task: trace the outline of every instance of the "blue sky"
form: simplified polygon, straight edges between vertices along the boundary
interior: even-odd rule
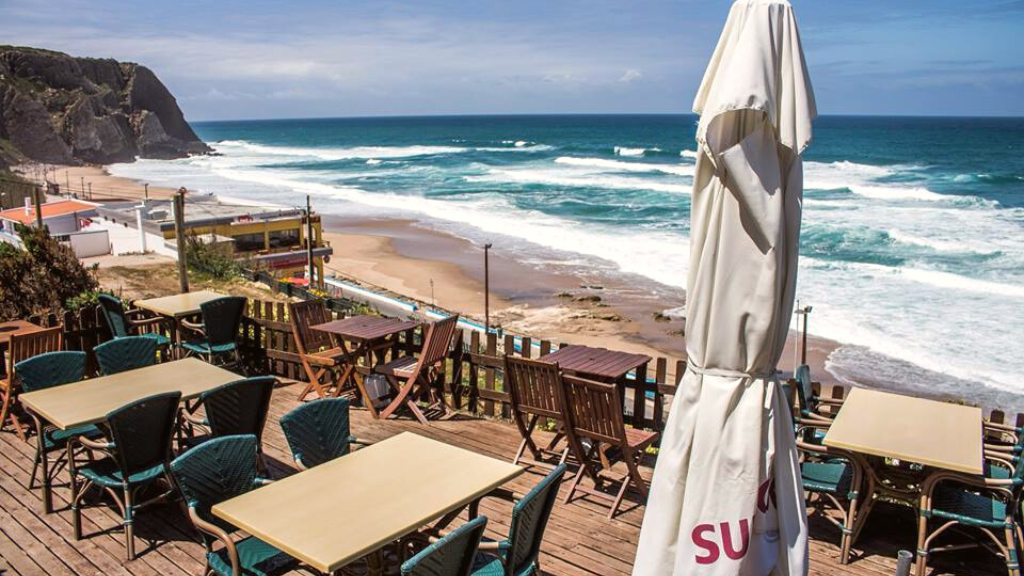
[[[218,1],[0,0],[0,43],[45,47],[80,55],[138,61],[151,67],[176,95],[189,120],[418,114],[666,112],[687,112],[731,3],[724,0],[352,0],[316,1],[222,0]],[[821,113],[1024,115],[1024,0],[793,0]]]

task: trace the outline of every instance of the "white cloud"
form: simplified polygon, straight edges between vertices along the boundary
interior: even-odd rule
[[[626,70],[624,74],[618,79],[619,82],[626,83],[630,83],[636,80],[643,78],[643,73],[639,70],[633,68]]]

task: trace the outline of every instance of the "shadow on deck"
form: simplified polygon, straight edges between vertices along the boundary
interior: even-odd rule
[[[83,515],[84,540],[73,541],[67,486],[56,486],[54,493],[56,513],[44,516],[38,490],[25,489],[32,464],[33,446],[20,441],[13,433],[2,433],[0,441],[0,574],[27,576],[41,574],[57,575],[98,574],[185,576],[204,574],[203,549],[178,504],[163,505],[141,511],[136,520],[139,558],[127,564],[119,516],[108,506],[90,506]],[[557,504],[548,528],[542,555],[542,566],[546,574],[620,576],[631,572],[644,507],[623,505],[625,512],[608,522],[604,505],[579,498],[569,505]],[[873,512],[848,565],[838,564],[838,530],[822,519],[811,519],[811,575],[891,576],[895,571],[895,557],[898,549],[915,549],[916,515],[908,508],[879,505]],[[407,430],[496,458],[510,460],[520,441],[515,427],[500,422],[464,417],[423,427],[410,420],[375,421],[364,410],[353,411],[353,432],[362,440],[377,441]],[[278,419],[297,405],[298,384],[276,390],[264,442],[273,477],[278,478],[294,473]],[[987,552],[975,550],[936,556],[929,574],[996,575],[1007,573],[1001,561]],[[508,528],[509,508],[486,499],[480,510],[490,518],[489,529],[504,534]],[[539,473],[526,472],[512,483],[513,490],[523,494],[542,477]],[[345,486],[338,486],[336,493],[313,495],[309,497],[346,498]]]

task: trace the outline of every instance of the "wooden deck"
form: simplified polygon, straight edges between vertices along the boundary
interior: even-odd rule
[[[13,433],[0,433],[0,574],[28,576],[40,574],[61,575],[87,574],[152,575],[182,576],[203,574],[203,551],[190,524],[177,504],[162,505],[141,511],[136,518],[139,558],[127,564],[119,517],[110,506],[92,506],[83,515],[84,540],[73,540],[67,486],[55,487],[55,513],[44,516],[38,490],[25,489],[32,464],[33,446],[19,441]],[[605,519],[605,506],[580,499],[569,505],[557,504],[547,531],[541,563],[546,574],[614,576],[630,575],[643,509],[634,505],[612,522]],[[878,505],[854,551],[854,560],[844,567],[838,563],[838,531],[822,520],[811,519],[811,575],[890,576],[895,572],[895,556],[898,549],[915,549],[916,515],[908,509]],[[519,440],[516,428],[503,423],[466,417],[425,427],[408,420],[375,421],[362,409],[353,413],[353,432],[362,439],[376,441],[407,430],[497,458],[511,459]],[[282,477],[294,472],[277,420],[297,404],[295,398],[301,385],[284,386],[276,392],[265,436],[265,446],[274,477]],[[1006,574],[1003,563],[985,551],[966,551],[935,558],[932,574]],[[485,501],[482,510],[491,520],[489,527],[501,533],[508,528],[509,510],[500,503]],[[541,476],[528,471],[510,486],[520,493],[527,491]],[[335,494],[320,494],[324,498],[345,498],[343,485]]]

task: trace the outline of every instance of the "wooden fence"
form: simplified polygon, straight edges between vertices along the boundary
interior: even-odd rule
[[[503,356],[506,352],[527,358],[541,356],[558,349],[559,345],[551,341],[520,337],[466,331],[457,333],[458,339],[435,385],[443,389],[456,409],[472,414],[492,418],[508,418],[510,414],[510,398],[503,385]],[[243,364],[249,373],[269,374],[303,382],[306,377],[300,366],[285,302],[250,299],[241,327],[239,342]],[[685,361],[658,357],[627,376],[624,386],[626,422],[635,427],[663,430],[668,401],[675,391],[678,379],[685,369]],[[100,310],[96,307],[61,315],[36,316],[30,320],[45,326],[64,325],[65,348],[89,352],[89,370],[95,374],[96,364],[91,351],[97,345],[112,338]],[[422,328],[400,335],[387,355],[392,358],[399,354],[415,354],[422,346]],[[1024,427],[1024,414],[1009,414],[999,409],[989,413],[990,421]],[[339,299],[330,299],[327,306],[334,316],[343,317],[351,312],[354,303]],[[312,296],[306,290],[281,282],[280,289],[300,296]],[[834,386],[818,391],[835,398],[843,398],[845,388]]]

